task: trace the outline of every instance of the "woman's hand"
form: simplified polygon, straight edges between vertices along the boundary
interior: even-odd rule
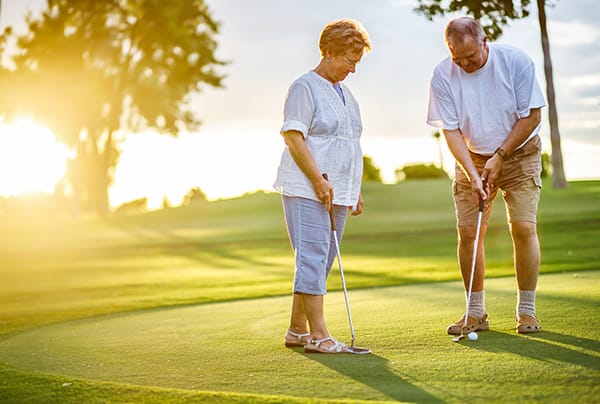
[[[363,198],[362,193],[363,192],[359,193],[359,198],[356,207],[349,207],[350,215],[355,216],[362,214],[364,205],[364,201]]]
[[[332,186],[327,179],[322,176],[321,175],[319,180],[313,183],[313,187],[318,198],[319,198],[320,202],[326,205],[327,211],[331,210],[334,195],[334,191]]]

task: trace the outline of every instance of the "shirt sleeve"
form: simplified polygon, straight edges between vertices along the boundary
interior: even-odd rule
[[[428,109],[427,122],[428,125],[441,129],[454,130],[459,128],[459,121],[455,103],[453,101],[447,84],[441,78],[438,69],[435,69],[430,84],[430,92]]]
[[[315,105],[313,97],[309,87],[307,83],[300,81],[295,81],[290,87],[286,99],[284,107],[284,122],[280,132],[283,133],[291,130],[295,130],[302,133],[305,138],[308,136],[309,129],[314,115]]]
[[[531,109],[545,107],[546,105],[544,96],[535,76],[535,67],[533,61],[527,56],[523,54],[519,61],[520,65],[516,74],[514,86],[517,105],[517,111],[519,118],[529,117]]]

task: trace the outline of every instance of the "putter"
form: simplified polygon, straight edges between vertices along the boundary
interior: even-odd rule
[[[454,342],[458,342],[465,338],[464,331],[468,324],[468,319],[470,302],[471,298],[473,281],[476,262],[476,258],[478,250],[478,245],[483,212],[484,205],[484,201],[480,195],[479,200],[479,207],[477,223],[476,232],[473,250],[471,269],[470,276],[467,298],[465,314],[465,320],[461,329],[461,334],[451,340]]]
[[[336,253],[339,267],[345,302],[349,323],[351,334],[351,345],[352,346],[348,347],[350,353],[357,354],[368,354],[372,352],[369,348],[357,347],[354,346],[355,340],[355,333],[351,313],[347,291],[343,268],[338,237],[335,222],[333,207],[333,204],[329,210],[329,214],[332,232],[334,237],[334,241],[336,249]],[[323,177],[328,180],[327,174],[323,174]]]

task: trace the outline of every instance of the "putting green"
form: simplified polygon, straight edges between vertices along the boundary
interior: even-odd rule
[[[600,301],[600,271],[585,272],[542,276],[539,283],[538,310],[545,332],[532,336],[517,336],[514,332],[515,281],[513,277],[488,280],[485,290],[492,331],[481,333],[478,342],[453,343],[444,331],[446,324],[460,316],[464,302],[460,283],[439,283],[349,291],[358,345],[371,347],[373,355],[306,355],[301,350],[285,349],[283,339],[289,316],[290,296],[130,312],[57,324],[10,336],[0,341],[0,361],[23,370],[65,376],[65,382],[76,383],[78,378],[145,386],[334,399],[419,401],[460,401],[466,390],[472,400],[510,401],[523,400],[568,400],[592,401],[598,398],[600,381],[600,320],[597,315]],[[349,330],[342,293],[331,293],[326,298],[326,312],[331,334],[349,343]]]

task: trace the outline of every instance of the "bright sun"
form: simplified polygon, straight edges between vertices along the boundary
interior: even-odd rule
[[[67,147],[57,142],[54,137],[52,132],[43,126],[29,119],[19,119],[9,124],[0,122],[0,196],[9,197],[41,192],[49,194],[53,192],[56,184],[65,174],[68,155]]]

